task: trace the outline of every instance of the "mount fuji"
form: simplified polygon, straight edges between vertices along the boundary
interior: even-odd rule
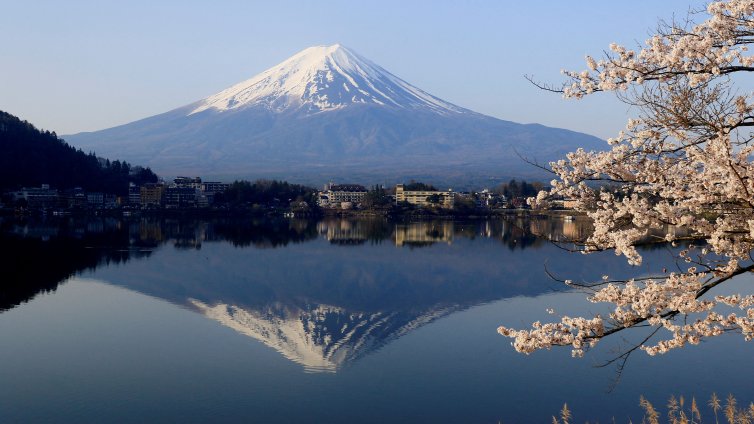
[[[149,166],[162,175],[197,175],[223,178],[248,177],[284,178],[298,181],[319,182],[336,179],[367,183],[376,182],[392,183],[407,178],[429,178],[438,183],[459,184],[492,178],[527,177],[544,177],[542,171],[522,160],[519,154],[543,163],[560,158],[578,148],[599,149],[605,144],[598,138],[581,133],[534,124],[519,124],[480,114],[445,101],[417,88],[342,45],[309,47],[254,77],[201,100],[165,113],[105,130],[64,136],[70,144],[105,157],[117,157]]]

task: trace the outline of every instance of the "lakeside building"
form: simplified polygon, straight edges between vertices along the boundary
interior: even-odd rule
[[[129,183],[128,196],[128,204],[136,206],[141,206],[141,198],[140,187],[133,183]]]
[[[212,194],[225,192],[229,187],[229,183],[213,182],[202,182],[200,188],[201,191],[208,194]]]
[[[163,182],[153,183],[147,183],[141,186],[130,183],[128,190],[128,204],[142,208],[155,207],[179,208],[190,207],[207,207],[213,203],[215,194],[226,190],[230,184],[215,182],[202,182],[201,177],[177,177],[168,185]]]
[[[174,179],[174,186],[181,188],[190,188],[196,190],[200,190],[202,187],[202,182],[200,177],[183,177],[179,176]]]
[[[319,192],[318,205],[322,207],[339,207],[343,204],[349,203],[355,205],[362,203],[367,194],[367,190],[364,186],[357,184],[336,184],[330,183],[325,186],[325,191]]]
[[[405,202],[419,206],[425,206],[436,205],[451,209],[454,207],[454,201],[455,195],[452,189],[448,189],[448,191],[416,190],[405,190],[404,185],[402,184],[397,184],[395,193],[396,203]]]
[[[205,207],[210,205],[214,203],[215,197],[216,194],[225,192],[229,188],[230,184],[212,181],[207,182],[202,182],[199,190],[197,193],[197,206],[201,207]]]
[[[177,177],[168,185],[162,182],[158,183],[147,183],[140,187],[133,185],[129,187],[129,203],[143,207],[164,207],[168,208],[207,207],[214,203],[214,196],[227,190],[230,184],[218,182],[202,182],[201,177]]]
[[[87,205],[94,207],[102,207],[105,201],[105,197],[104,193],[98,192],[87,192],[86,195],[86,199]]]
[[[195,205],[202,208],[207,207],[214,203],[214,195],[210,195],[202,192],[198,190],[195,194]]]
[[[202,187],[202,181],[200,177],[191,177],[179,176],[174,179],[172,184],[167,187],[164,194],[163,203],[166,208],[177,208],[194,207],[197,203],[197,195]]]
[[[492,192],[486,188],[477,193],[477,199],[476,197],[477,206],[481,207],[490,208],[498,206],[507,206],[507,199],[505,195]]]
[[[49,184],[43,184],[39,187],[24,187],[17,190],[0,193],[4,198],[13,202],[14,206],[26,207],[34,209],[48,209],[52,208],[65,209],[112,209],[127,205],[133,208],[182,208],[207,207],[212,205],[216,194],[224,192],[230,185],[226,183],[216,182],[202,182],[200,177],[178,177],[169,185],[164,182],[148,183],[140,186],[130,182],[128,188],[127,195],[121,196],[106,192],[88,192],[79,187],[62,190],[52,189]]]
[[[562,205],[564,209],[574,209],[577,205],[578,202],[577,199],[569,198],[565,198],[563,199],[563,203]]]
[[[60,203],[63,207],[72,208],[82,208],[87,206],[87,195],[81,187],[76,187],[72,189],[64,190],[60,195]]]
[[[190,186],[170,186],[165,189],[163,198],[165,207],[172,208],[177,208],[192,207],[196,205],[197,190]]]
[[[12,193],[12,197],[14,201],[25,200],[28,206],[34,208],[44,208],[57,206],[59,198],[58,190],[50,188],[49,184],[43,184],[39,187],[33,188],[27,188],[25,187],[18,191]]]
[[[100,209],[104,208],[111,209],[117,207],[119,204],[119,200],[117,196],[113,194],[109,193],[93,192],[87,192],[86,195],[86,202],[87,206],[91,208]]]
[[[214,203],[214,198],[217,193],[222,193],[228,189],[229,184],[215,181],[211,181],[203,182],[200,177],[177,177],[171,185],[167,188],[166,193],[165,203],[167,207],[191,207],[195,206],[202,207],[206,207]]]
[[[115,194],[98,192],[85,192],[81,187],[77,187],[60,191],[56,189],[52,189],[48,184],[42,184],[40,187],[30,188],[25,187],[17,191],[7,192],[4,194],[10,197],[14,203],[20,201],[25,201],[28,208],[37,209],[48,209],[52,208],[59,209],[88,208],[92,209],[113,208],[118,207],[120,199]]]
[[[552,208],[555,209],[562,209],[571,210],[575,208],[577,203],[577,199],[567,198],[556,198],[549,201]]]
[[[146,183],[140,187],[140,203],[142,207],[155,206],[161,206],[163,203],[163,197],[165,192],[166,186],[162,183]]]

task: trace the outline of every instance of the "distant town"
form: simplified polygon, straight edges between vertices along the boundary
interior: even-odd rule
[[[368,188],[363,185],[329,183],[319,190],[306,186],[271,180],[241,181],[230,183],[215,181],[204,181],[199,177],[178,177],[169,182],[162,181],[142,184],[129,183],[127,195],[85,190],[79,187],[61,190],[47,184],[36,187],[27,187],[4,192],[0,198],[0,208],[6,213],[22,214],[39,212],[60,215],[83,212],[119,211],[126,215],[143,211],[244,211],[269,215],[280,214],[291,217],[324,214],[339,214],[358,211],[387,214],[413,213],[426,214],[489,214],[498,211],[523,210],[528,208],[526,198],[534,195],[543,188],[543,184],[512,180],[491,189],[485,188],[478,191],[458,192],[450,188],[443,190],[428,184],[414,181],[389,187],[377,185]],[[572,203],[568,198],[553,202],[553,209],[571,209]]]
[[[70,146],[53,132],[39,130],[30,123],[5,112],[0,112],[0,139],[4,144],[4,155],[0,155],[0,211],[4,215],[22,215],[123,214],[195,213],[200,214],[245,214],[257,216],[307,216],[356,214],[398,216],[484,216],[528,209],[526,199],[547,188],[543,183],[512,180],[508,182],[465,192],[413,180],[390,186],[378,184],[369,187],[359,184],[330,182],[320,189],[304,185],[275,180],[237,181],[230,183],[203,179],[198,176],[180,176],[168,181],[162,179],[149,168],[119,160],[106,159]],[[555,209],[569,209],[572,205],[567,198],[553,203]]]

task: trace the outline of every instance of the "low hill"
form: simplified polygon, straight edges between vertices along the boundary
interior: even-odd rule
[[[39,130],[30,123],[0,110],[0,191],[12,190],[22,187],[33,187],[46,184],[59,189],[80,187],[87,191],[95,191],[122,194],[127,193],[129,182],[142,183],[157,181],[157,176],[148,168],[144,168],[117,160],[112,161],[96,157],[93,153],[86,153],[69,145],[52,132]]]

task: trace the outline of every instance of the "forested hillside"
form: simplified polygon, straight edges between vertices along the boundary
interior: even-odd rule
[[[43,131],[36,128],[30,123],[0,110],[0,190],[10,190],[25,186],[29,187],[44,184],[60,189],[80,187],[88,191],[98,191],[119,194],[127,193],[129,181],[138,184],[157,181],[157,177],[150,169],[131,165],[124,161],[97,158],[93,152],[86,153],[71,146],[57,136],[55,132]]]

